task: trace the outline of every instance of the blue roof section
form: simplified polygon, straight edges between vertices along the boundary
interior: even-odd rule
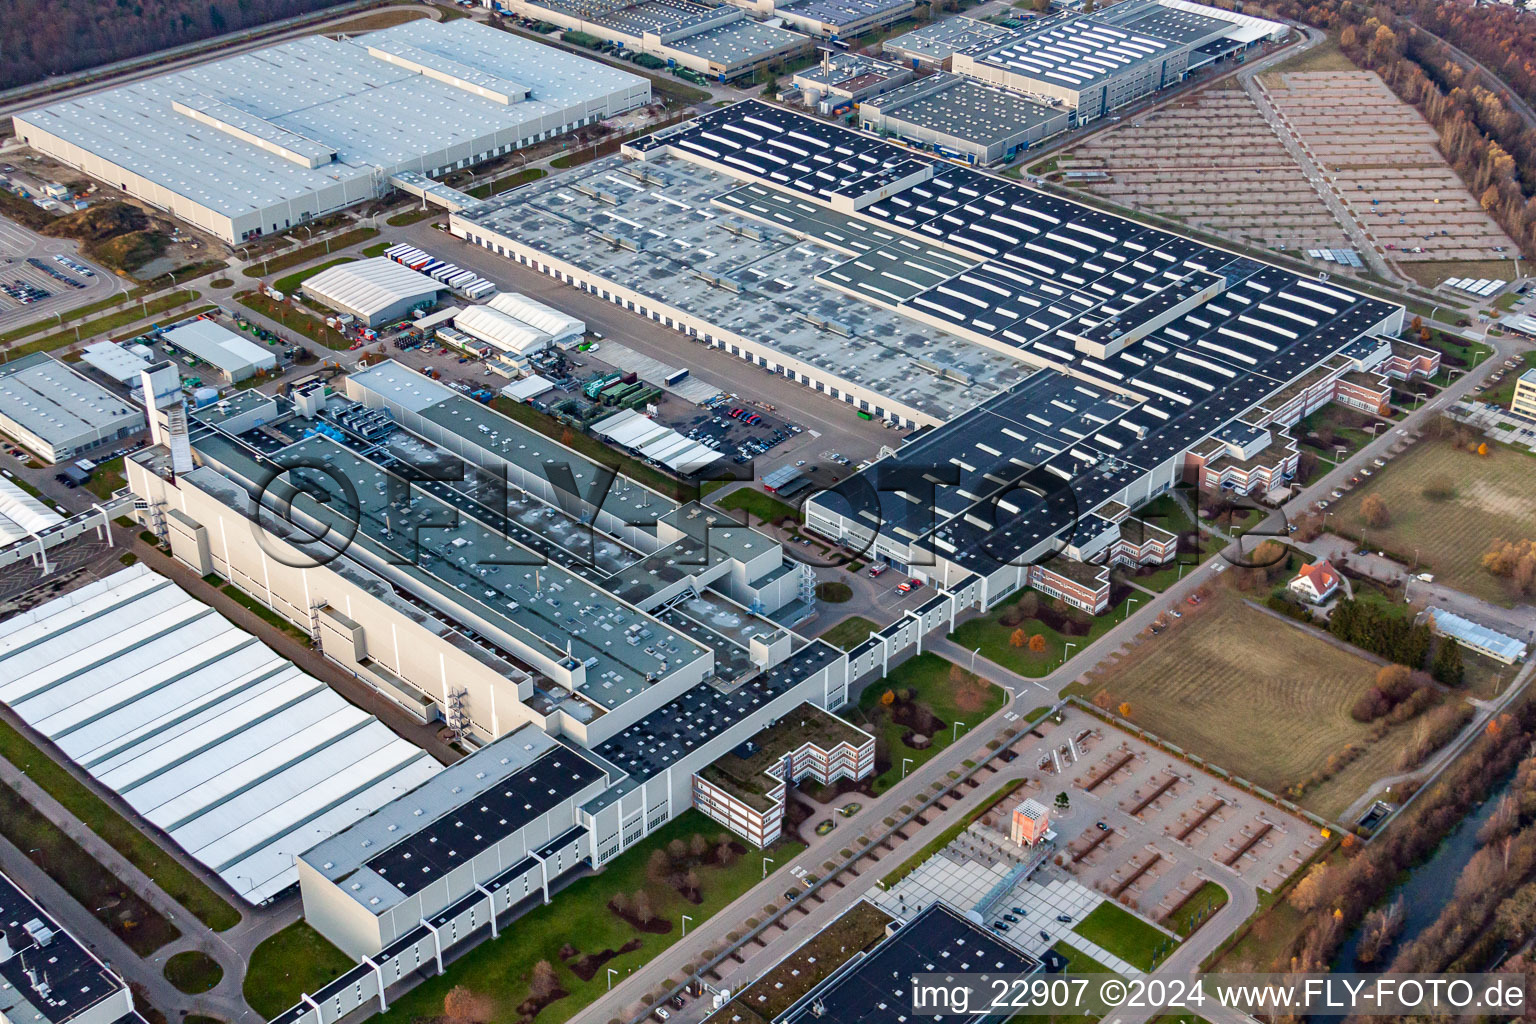
[[[1526,653],[1526,645],[1517,639],[1445,610],[1433,609],[1430,614],[1438,631],[1481,651],[1486,651],[1503,660],[1511,662],[1523,659]]]

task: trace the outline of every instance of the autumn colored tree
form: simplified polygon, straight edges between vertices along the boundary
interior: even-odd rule
[[[1130,717],[1132,707],[1129,702],[1122,702],[1118,707],[1118,712],[1121,717],[1126,718]]]
[[[1028,641],[1030,651],[1034,653],[1043,653],[1047,648],[1047,642],[1045,637],[1038,633],[1031,636]]]
[[[1015,629],[1010,636],[1010,645],[1015,648],[1023,648],[1028,641],[1028,638],[1022,629]]]
[[[1477,446],[1476,453],[1481,457],[1486,458],[1489,454],[1489,448],[1486,442],[1482,442]]]
[[[444,998],[443,1016],[449,1024],[484,1024],[489,1021],[494,1011],[494,1006],[489,998],[474,992],[463,985],[457,985],[448,992]]]
[[[888,689],[880,695],[880,703],[884,706],[890,707],[895,702],[895,693]]]

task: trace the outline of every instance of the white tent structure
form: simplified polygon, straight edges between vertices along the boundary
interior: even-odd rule
[[[582,340],[587,329],[584,322],[568,314],[521,294],[501,291],[486,302],[489,307],[520,321],[548,336],[557,347],[566,348]]]
[[[381,256],[341,264],[322,271],[302,283],[303,293],[330,307],[355,316],[371,328],[402,317],[412,308],[433,302],[446,287],[435,279]]]
[[[163,331],[161,338],[166,344],[194,356],[219,370],[230,382],[240,382],[260,372],[275,372],[277,364],[275,353],[270,349],[253,343],[243,336],[227,329],[210,320],[199,317]]]
[[[454,318],[454,328],[487,343],[500,352],[511,356],[515,361],[524,360],[548,348],[551,339],[549,335],[508,314],[488,305],[476,305],[465,309]]]
[[[723,457],[719,452],[668,427],[659,424],[634,410],[627,410],[593,423],[593,432],[619,446],[631,449],[646,458],[684,475],[693,474]]]
[[[63,522],[63,518],[54,512],[41,501],[5,478],[0,478],[0,547],[7,546]]]
[[[265,901],[297,882],[296,856],[426,781],[441,769],[434,759],[195,599],[143,565],[136,565],[0,623],[0,701],[252,904]]]

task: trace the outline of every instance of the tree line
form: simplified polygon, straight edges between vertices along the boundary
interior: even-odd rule
[[[4,19],[0,19],[0,88],[11,88],[36,82],[50,76],[70,73],[333,6],[336,0],[7,0]]]

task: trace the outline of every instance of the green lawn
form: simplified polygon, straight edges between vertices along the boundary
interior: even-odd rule
[[[1068,960],[1067,974],[1112,974],[1116,973],[1087,954],[1063,941],[1058,941],[1051,949]]]
[[[354,257],[344,256],[313,266],[298,271],[280,278],[273,282],[273,288],[287,295],[296,293],[302,283],[311,277],[325,270],[338,265],[354,261]],[[389,243],[379,243],[387,248]]]
[[[164,969],[164,976],[182,993],[197,994],[209,991],[219,984],[223,976],[223,968],[209,956],[197,950],[188,950],[174,955],[167,960]]]
[[[224,594],[250,611],[269,625],[283,632],[303,644],[308,644],[313,640],[308,634],[250,595],[241,590],[232,583],[226,583],[220,588]]]
[[[862,693],[859,703],[860,724],[877,737],[877,761],[884,757],[889,759],[889,767],[870,781],[873,791],[883,792],[902,779],[904,759],[910,759],[906,772],[915,770],[958,738],[954,723],[962,723],[959,733],[968,732],[1001,708],[1006,700],[1006,693],[999,687],[961,668],[960,676],[967,685],[958,688],[951,680],[952,662],[931,653],[924,653],[902,663],[883,679],[870,683]],[[905,689],[913,690],[914,703],[924,706],[943,722],[927,747],[914,749],[902,740],[910,728],[897,720],[882,702],[882,695],[888,691],[898,693]]]
[[[98,464],[89,482],[85,486],[95,496],[104,500],[109,498],[113,492],[127,485],[123,470],[123,456],[109,461]]]
[[[525,168],[490,182],[484,182],[469,189],[467,193],[477,198],[485,198],[503,193],[545,177],[548,172],[541,168]]]
[[[386,223],[391,226],[406,226],[447,212],[443,208],[428,204],[398,213],[387,218]]]
[[[180,936],[178,929],[48,818],[21,798],[19,793],[0,782],[0,835],[25,854],[87,911],[139,955],[146,956]]]
[[[241,914],[148,836],[138,830],[86,786],[7,723],[0,721],[0,755],[20,769],[72,814],[158,884],[165,893],[180,903],[212,929],[222,932],[240,922]]]
[[[1100,904],[1073,928],[1074,932],[1143,971],[1151,970],[1156,962],[1166,957],[1177,944],[1174,940],[1157,928],[1116,904],[1107,901]]]
[[[495,1007],[487,1024],[506,1024],[523,1019],[516,1008],[527,997],[530,972],[541,959],[551,963],[566,994],[537,1015],[537,1024],[555,1024],[580,1017],[583,1009],[608,989],[607,968],[616,970],[620,979],[634,969],[655,960],[680,937],[680,915],[687,914],[694,929],[763,880],[762,854],[752,850],[727,867],[707,865],[698,868],[703,895],[697,905],[676,894],[670,887],[648,883],[646,867],[651,853],[677,838],[686,841],[696,832],[713,839],[722,827],[691,809],[609,863],[600,873],[575,880],[550,905],[537,907],[503,931],[500,940],[484,942],[448,967],[447,974],[431,978],[393,1004],[383,1024],[399,1024],[442,1016],[445,994],[460,984],[488,997]],[[671,930],[660,934],[640,933],[606,907],[616,893],[632,894],[641,889],[652,889],[655,918],[671,923]],[[580,980],[559,953],[568,944],[583,955],[619,949],[633,941],[638,947],[608,959],[589,982]],[[781,868],[805,847],[783,841],[763,852]]]
[[[266,295],[253,291],[237,295],[236,299],[239,303],[280,323],[285,327],[334,350],[344,350],[349,348],[351,343],[340,333],[326,326],[324,321],[285,304],[277,302]]]
[[[41,351],[49,351],[74,343],[77,337],[83,342],[99,335],[109,333],[198,299],[200,293],[191,289],[182,289],[150,301],[126,306],[117,312],[25,343],[16,345],[7,350],[7,359]]]
[[[243,270],[243,274],[248,277],[257,278],[327,256],[332,253],[375,237],[378,233],[377,229],[364,227],[352,229],[332,238],[285,252],[262,261],[254,262]]]
[[[984,616],[978,616],[960,624],[948,638],[968,650],[979,649],[981,656],[1022,676],[1037,678],[1047,675],[1063,664],[1063,656],[1074,656],[1121,620],[1126,599],[1133,600],[1138,605],[1150,599],[1145,594],[1133,593],[1123,597],[1100,615],[1092,616],[1086,634],[1068,637],[1037,619],[1027,620],[1017,627],[1003,626],[999,620],[1017,598],[1001,603]],[[1041,653],[1032,651],[1027,647],[1013,647],[1011,639],[1016,628],[1023,630],[1026,636],[1038,634],[1044,637],[1046,647]],[[1039,594],[1042,605],[1050,599],[1047,595]],[[1069,653],[1066,647],[1068,643],[1074,644]]]
[[[252,951],[243,983],[245,1001],[264,1019],[271,1019],[299,1002],[302,994],[313,993],[354,966],[353,962],[304,921],[300,919],[263,941]]]
[[[820,638],[845,651],[850,650],[864,641],[868,636],[879,628],[872,620],[858,616],[853,616],[834,625],[820,634]]]
[[[780,500],[748,486],[742,486],[731,492],[724,497],[715,501],[716,506],[725,510],[743,510],[763,521],[776,522],[786,517],[797,523],[801,520],[797,509]]]
[[[1193,893],[1162,923],[1181,937],[1187,937],[1229,901],[1227,890],[1214,881],[1206,881]]]
[[[375,258],[383,255],[394,243],[386,241],[373,244],[362,249],[361,253],[364,258]]]

